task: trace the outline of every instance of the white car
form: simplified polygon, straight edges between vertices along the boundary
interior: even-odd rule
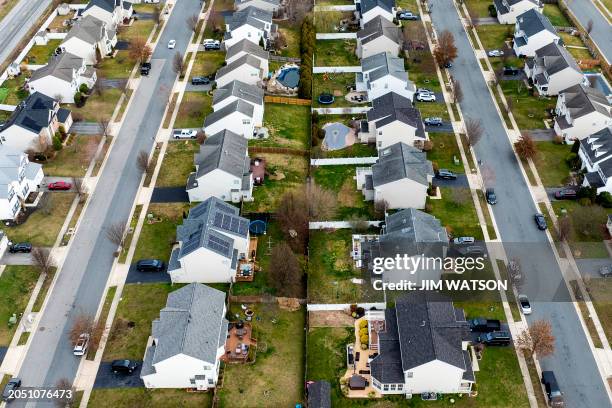
[[[208,45],[206,44],[213,45],[219,44],[219,40],[209,39],[204,39],[202,43],[204,45]]]
[[[528,315],[532,313],[532,309],[529,301],[526,295],[519,295],[518,298],[518,302],[521,310],[524,315]]]
[[[173,132],[173,135],[174,139],[195,139],[197,136],[197,131],[192,129],[178,129]]]
[[[90,337],[90,335],[86,333],[82,333],[79,337],[73,349],[73,354],[76,356],[82,356],[86,354]]]
[[[492,50],[488,52],[488,56],[491,57],[500,57],[504,55],[504,52],[496,49],[497,50]]]
[[[436,101],[436,97],[435,94],[431,93],[417,93],[416,97],[417,101],[424,102],[434,102]]]
[[[453,239],[453,243],[456,244],[471,244],[475,242],[474,237],[458,237]]]
[[[176,45],[176,40],[170,40],[168,43],[168,49],[174,49]]]

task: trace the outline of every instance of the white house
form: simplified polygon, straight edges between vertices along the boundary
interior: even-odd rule
[[[427,160],[425,152],[402,143],[397,143],[379,151],[379,157],[376,163],[369,168],[356,168],[356,175],[357,188],[362,191],[367,201],[386,202],[386,207],[391,209],[406,208],[414,208],[423,209],[426,203],[427,191],[434,175],[432,163]]]
[[[275,36],[277,29],[276,25],[272,23],[272,13],[252,6],[249,6],[241,10],[234,12],[231,16],[227,17],[225,22],[226,26],[224,37],[224,44],[227,49],[242,40],[246,39],[254,43],[259,45],[261,40],[266,47],[269,40]]]
[[[243,10],[250,6],[272,13],[277,13],[281,6],[280,0],[235,0],[234,4],[235,10]]]
[[[52,138],[62,125],[66,133],[72,125],[72,118],[70,110],[61,108],[59,102],[50,97],[38,92],[34,92],[18,105],[6,122],[0,126],[0,143],[2,144],[24,152],[31,149],[35,151],[43,151],[52,144]]]
[[[359,92],[367,92],[368,100],[371,101],[389,92],[394,92],[412,101],[416,88],[413,82],[408,79],[408,74],[404,68],[404,60],[387,52],[382,52],[362,59],[361,62],[362,72],[356,73],[356,90]]]
[[[516,18],[513,48],[517,56],[523,56],[532,57],[535,55],[535,51],[551,43],[558,43],[560,38],[555,29],[546,16],[534,9],[531,9],[521,14]]]
[[[396,7],[395,0],[356,0],[356,5],[361,15],[360,24],[363,29],[364,25],[378,16],[385,18],[389,21],[393,21],[395,19],[397,11]]]
[[[230,131],[226,130],[206,139],[200,147],[200,151],[194,157],[196,171],[189,175],[186,188],[190,202],[196,202],[203,201],[213,196],[225,201],[239,202],[243,200],[252,200],[253,178],[250,168],[250,160],[248,156],[248,143],[246,139]]]
[[[383,395],[392,394],[401,394],[409,397],[423,393],[444,394],[466,394],[471,392],[475,379],[468,347],[471,340],[469,327],[462,309],[455,308],[452,302],[445,296],[437,293],[413,292],[397,298],[395,308],[387,308],[384,313],[384,320],[368,320],[368,329],[376,344],[378,355],[370,362],[372,386]]]
[[[605,192],[612,193],[612,127],[607,127],[581,140],[578,154],[582,162],[582,169],[586,172],[583,183],[584,186],[597,188],[597,193]]]
[[[583,83],[585,79],[584,75],[578,65],[565,47],[557,43],[551,43],[535,51],[535,56],[526,60],[524,69],[527,76],[533,83],[540,95],[552,96],[569,87]]]
[[[557,135],[563,137],[566,142],[578,139],[582,139],[607,127],[612,124],[612,115],[611,106],[609,102],[602,92],[595,88],[588,87],[583,85],[575,85],[560,92],[555,110],[556,115],[555,120],[554,129]]]
[[[517,16],[529,10],[533,9],[541,13],[543,12],[543,3],[538,0],[494,0],[493,3],[497,12],[497,18],[500,24],[515,24],[516,22]]]
[[[72,27],[66,36],[61,45],[64,51],[85,59],[85,64],[92,65],[98,61],[98,57],[104,58],[112,53],[113,48],[117,42],[117,38],[115,30],[108,29],[105,22],[90,15],[77,21]]]
[[[105,22],[109,28],[113,29],[125,19],[131,18],[133,11],[132,3],[125,0],[90,0],[90,1],[82,12],[82,17],[91,16],[96,17],[96,18]]]
[[[376,16],[375,18],[364,24],[364,26],[357,34],[357,42],[356,53],[359,58],[365,58],[381,52],[387,52],[393,55],[399,55],[401,40],[401,28],[385,18],[381,16]]]
[[[168,266],[168,272],[173,283],[189,283],[193,282],[208,283],[231,282],[235,280],[239,260],[248,258],[249,232],[249,220],[240,216],[238,208],[215,197],[211,197],[189,210],[188,216],[177,229],[177,247],[173,249]]]
[[[214,111],[217,111],[237,100],[241,100],[250,104],[253,106],[253,112],[252,119],[255,127],[261,127],[263,123],[264,107],[264,90],[256,86],[247,84],[239,80],[235,80],[221,88],[217,88],[213,93],[213,97],[212,106]]]
[[[238,80],[251,85],[256,85],[260,83],[267,73],[268,66],[267,61],[263,62],[256,57],[249,55],[243,55],[243,56],[222,67],[216,72],[215,81],[218,87],[223,87],[233,81]]]
[[[28,159],[28,155],[19,150],[13,148],[3,144],[0,147],[0,220],[12,220],[16,219],[20,212],[23,203],[31,192],[37,191],[44,177],[42,166],[37,163],[31,163]]]
[[[255,132],[254,119],[254,109],[253,105],[240,99],[232,102],[220,109],[210,114],[205,118],[204,127],[204,132],[211,136],[225,130],[229,130],[248,139],[252,139]]]
[[[34,71],[28,83],[28,88],[30,93],[39,92],[56,99],[63,103],[74,103],[74,95],[78,91],[80,86],[84,83],[89,89],[93,86],[97,78],[95,69],[91,66],[87,66],[84,59],[73,54],[66,52],[52,58],[47,65]]]
[[[415,108],[410,100],[393,92],[389,92],[377,98],[372,101],[372,109],[367,112],[367,119],[361,121],[358,136],[360,143],[376,143],[377,149],[382,149],[399,142],[402,142],[410,146],[421,146],[426,139],[424,128],[419,110]]]
[[[203,391],[214,388],[218,379],[220,359],[225,353],[225,343],[228,331],[228,322],[225,318],[226,311],[225,302],[225,293],[202,284],[193,283],[169,293],[165,309],[161,309],[159,318],[152,322],[152,332],[144,357],[140,376],[146,388],[169,388],[192,389]]]

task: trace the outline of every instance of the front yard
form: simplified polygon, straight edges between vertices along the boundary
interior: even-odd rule
[[[217,70],[223,66],[225,61],[225,53],[222,51],[207,51],[203,52],[197,52],[194,63],[191,73],[191,77],[204,76],[213,77]]]
[[[39,277],[39,273],[36,268],[29,266],[14,266],[6,266],[0,277],[0,323],[0,346],[8,346],[11,341],[19,322],[21,315],[24,311],[30,298],[31,293]],[[14,314],[18,320],[16,325],[8,326],[9,319]]]
[[[561,11],[557,4],[544,4],[544,8],[543,13],[549,20],[553,26],[558,27],[571,27],[572,25]]]
[[[47,162],[43,163],[44,172],[46,176],[79,177],[84,176],[91,161],[95,156],[98,146],[102,138],[100,135],[75,135],[70,137],[66,146],[57,153],[55,157]]]
[[[122,90],[118,89],[105,89],[100,96],[94,92],[88,97],[85,105],[81,107],[77,107],[74,105],[70,105],[69,108],[72,112],[73,120],[93,121],[94,122],[99,120],[101,116],[104,117],[109,117],[111,116],[122,93]]]
[[[514,33],[514,25],[488,24],[486,25],[479,25],[476,29],[481,42],[485,50],[498,49],[503,49],[506,41],[511,39]]]
[[[305,150],[309,148],[311,111],[309,106],[304,106],[281,104],[266,103],[264,111],[263,126],[269,130],[269,138],[260,140],[251,140],[248,144],[252,146],[283,147]]]
[[[128,58],[128,52],[123,50],[119,50],[114,58],[105,58],[98,62],[96,66],[98,79],[104,78],[105,79],[127,79],[134,67],[135,63]]]
[[[174,125],[175,128],[202,128],[203,126],[205,117],[212,112],[212,96],[207,93],[209,92],[189,91],[184,93],[177,115]]]
[[[315,66],[357,66],[361,64],[355,53],[356,47],[356,40],[340,39],[338,40],[317,40],[315,47]]]
[[[472,18],[475,19],[486,17],[490,17],[488,7],[493,3],[489,0],[466,0],[465,3],[469,13]]]
[[[190,392],[177,389],[158,389],[136,388],[112,388],[108,389],[94,388],[89,399],[87,406],[93,408],[105,408],[111,406],[115,408],[165,408],[173,406],[185,408],[207,408],[212,407],[212,393]]]
[[[185,186],[190,173],[194,171],[194,154],[198,152],[200,147],[197,141],[191,140],[181,141],[169,142],[166,151],[155,186],[158,187],[170,187]]]
[[[547,112],[555,107],[556,102],[556,98],[534,96],[523,81],[512,81],[500,81],[500,85],[509,104],[511,104],[511,109],[518,126],[521,130],[538,129],[545,129],[544,119],[548,118]]]
[[[438,218],[452,236],[471,236],[477,239],[483,239],[483,234],[478,220],[469,188],[453,187],[440,187],[442,199],[432,199],[428,197],[426,207],[427,212]]]
[[[590,279],[585,282],[601,323],[608,339],[612,339],[612,302],[610,298],[610,293],[612,293],[612,280],[604,278],[597,278],[593,279]]]
[[[452,133],[430,133],[430,138],[433,148],[427,152],[427,159],[434,163],[434,167],[448,169],[457,173],[464,173],[465,171],[461,159],[459,148],[457,144],[455,135]],[[455,162],[456,159],[459,162]]]
[[[571,153],[571,146],[564,144],[556,144],[550,141],[541,141],[536,142],[538,153],[535,163],[542,182],[545,187],[561,187],[567,184],[569,176],[570,168],[566,161],[566,157]]]

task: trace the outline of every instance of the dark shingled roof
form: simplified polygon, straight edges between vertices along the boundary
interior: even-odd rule
[[[35,92],[26,98],[23,102],[18,105],[9,118],[0,128],[1,131],[13,125],[16,125],[36,133],[39,133],[43,128],[48,127],[53,117],[55,100],[39,92]],[[63,114],[65,120],[67,115]]]
[[[612,127],[607,127],[585,138],[580,141],[580,148],[583,154],[587,156],[593,164],[596,164],[606,177],[612,177]]]
[[[387,37],[396,43],[399,43],[401,34],[401,28],[397,26],[385,18],[380,15],[364,24],[364,28],[357,33],[357,38],[360,39],[362,44],[366,44],[382,36],[386,36]]]
[[[307,401],[307,408],[331,408],[331,387],[329,382],[323,380],[321,381],[316,381],[308,385],[307,392],[308,396]]]
[[[245,138],[228,130],[225,130],[212,136],[208,137],[200,147],[199,153],[195,154],[195,164],[199,167],[196,173],[197,179],[214,170],[219,169],[242,179],[245,174],[250,175],[250,160],[247,155],[248,147],[248,143]]]
[[[362,14],[375,8],[378,6],[387,11],[391,13],[395,5],[395,0],[361,0],[361,10]]]
[[[256,57],[268,60],[269,58],[269,52],[264,50],[263,48],[258,45],[247,39],[243,39],[232,46],[228,48],[226,55],[226,60],[230,59],[234,56],[241,52],[245,52]]]
[[[246,24],[250,25],[261,30],[265,30],[265,23],[272,24],[272,13],[252,6],[249,6],[240,11],[233,12],[230,16],[226,18],[226,22],[229,26],[229,31],[231,31]]]
[[[120,0],[90,0],[90,1],[85,8],[84,11],[86,11],[94,7],[95,6],[97,6],[111,13],[115,10],[114,9],[120,5]]]
[[[600,90],[582,85],[575,85],[562,91],[565,99],[564,103],[572,118],[574,119],[596,111],[608,116],[610,116],[611,107],[607,99]]]
[[[378,162],[372,166],[372,172],[373,186],[375,187],[406,178],[413,180],[420,184],[429,185],[429,180],[428,176],[433,176],[433,167],[431,162],[427,160],[425,152],[401,142],[380,150]]]
[[[421,137],[425,137],[423,124],[419,110],[415,108],[410,100],[394,92],[390,92],[373,100],[372,104],[373,108],[367,112],[367,117],[368,121],[375,121],[378,128],[397,120],[416,128],[417,135]]]
[[[582,72],[575,60],[563,46],[556,43],[551,43],[536,50],[534,60],[537,66],[542,67],[548,74],[550,76],[569,67],[578,72]]]
[[[528,38],[544,30],[546,30],[552,33],[557,36],[558,35],[554,27],[550,22],[547,17],[540,13],[534,9],[531,9],[517,16],[517,22],[520,28]]]

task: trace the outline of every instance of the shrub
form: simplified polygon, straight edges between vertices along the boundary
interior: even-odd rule
[[[89,89],[86,84],[81,84],[79,88],[79,91],[83,94],[87,94],[89,91]]]
[[[612,195],[608,192],[603,192],[597,196],[597,202],[605,208],[612,208]]]
[[[361,320],[359,324],[359,327],[362,328],[367,328],[368,324],[367,320]]]
[[[368,330],[365,326],[364,328],[360,328],[359,332],[360,334],[360,336],[366,335],[367,337],[368,333]]]
[[[579,156],[575,153],[571,153],[567,154],[565,160],[568,165],[571,169],[575,169],[579,167],[580,163]]]
[[[62,149],[63,147],[61,139],[57,133],[56,134],[53,138],[53,146],[54,150],[58,151]]]
[[[595,201],[596,199],[597,193],[596,188],[590,187],[582,187],[578,190],[577,195],[577,197],[581,199],[582,198],[588,198],[591,203]],[[590,202],[589,204],[586,205],[590,205]]]
[[[493,6],[492,4],[488,6],[489,15],[492,17],[497,17],[497,11],[494,5]]]
[[[369,337],[366,333],[366,335],[361,335],[360,337],[360,341],[362,344],[366,344],[367,345],[369,341]]]
[[[81,92],[76,92],[74,96],[74,101],[76,106],[79,107],[83,106],[84,100],[84,98]]]

